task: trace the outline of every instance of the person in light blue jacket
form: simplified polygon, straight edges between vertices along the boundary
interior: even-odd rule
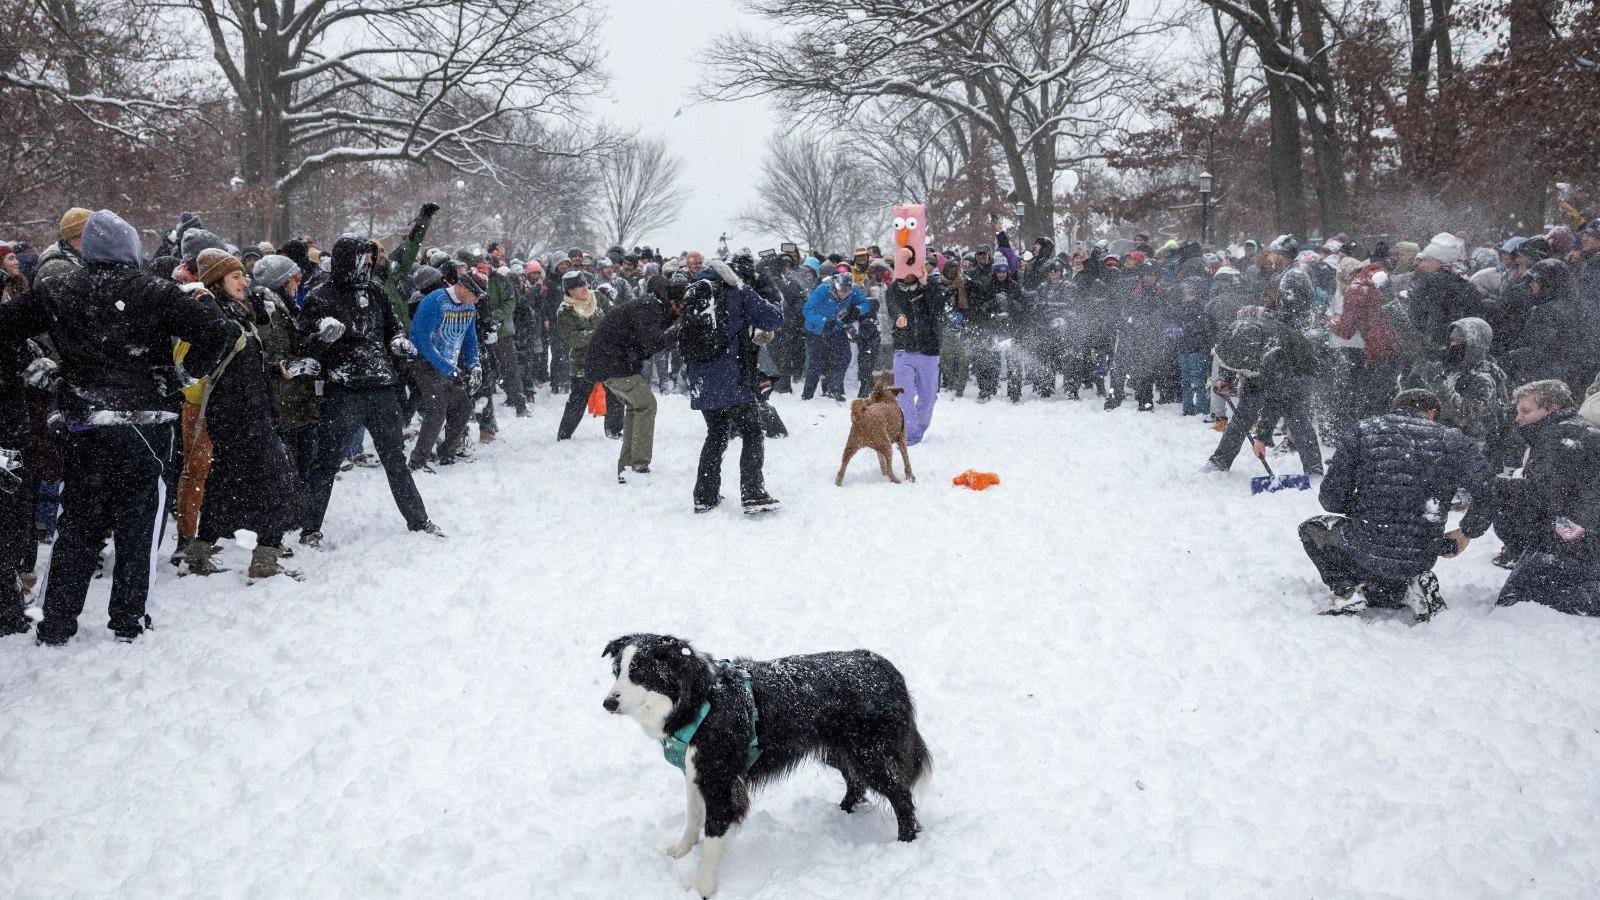
[[[848,273],[838,273],[823,280],[809,295],[804,308],[807,348],[806,363],[802,399],[809,400],[814,396],[820,379],[824,395],[843,402],[844,378],[850,362],[850,327],[857,319],[871,311],[871,303]]]
[[[428,465],[442,428],[445,440],[438,445],[436,457],[440,464],[451,464],[464,444],[472,406],[471,396],[482,380],[476,324],[480,288],[459,263],[445,269],[442,286],[422,298],[412,321],[411,339],[421,357],[414,364],[414,377],[421,394],[419,431],[409,462],[411,470],[433,471]]]

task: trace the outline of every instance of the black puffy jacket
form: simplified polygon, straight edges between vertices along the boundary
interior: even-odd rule
[[[360,389],[391,386],[397,382],[398,372],[389,352],[389,343],[403,331],[382,288],[357,268],[360,257],[372,249],[371,241],[347,234],[334,244],[330,277],[307,296],[299,315],[297,328],[300,348],[321,363],[324,379],[347,388]],[[345,332],[330,344],[319,339],[320,321],[332,317],[345,325]]]
[[[893,331],[894,350],[937,357],[941,351],[941,340],[946,304],[945,291],[940,285],[913,282],[909,285],[897,279],[887,289],[888,318]],[[897,322],[902,315],[907,319],[907,328],[898,327]]]
[[[1600,430],[1570,408],[1551,414],[1530,426],[1520,426],[1516,429],[1528,446],[1522,485],[1517,495],[1525,509],[1519,511],[1522,518],[1547,524],[1538,530],[1539,541],[1533,549],[1600,563]],[[1560,540],[1554,530],[1554,522],[1561,518],[1571,519],[1587,531],[1581,540],[1570,542]]]
[[[98,413],[175,413],[179,408],[178,384],[170,377],[174,337],[191,344],[184,367],[197,378],[210,373],[238,332],[207,293],[187,293],[172,282],[150,276],[131,264],[90,261],[80,270],[49,280],[28,296],[5,305],[0,340],[10,346],[48,331],[60,357],[61,379],[57,405],[68,422],[91,422]]]
[[[1493,521],[1496,486],[1488,462],[1461,431],[1414,414],[1396,412],[1364,419],[1342,436],[1321,487],[1319,499],[1325,509],[1351,518],[1343,534],[1346,547],[1364,568],[1393,579],[1406,579],[1429,570],[1435,562],[1453,499],[1458,489],[1466,489],[1473,501],[1459,528],[1471,538],[1483,534]]]

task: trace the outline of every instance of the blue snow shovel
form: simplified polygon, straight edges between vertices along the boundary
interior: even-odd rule
[[[1276,476],[1263,455],[1257,457],[1267,472],[1267,476],[1256,476],[1251,479],[1251,495],[1292,489],[1309,490],[1311,486],[1309,476],[1305,474],[1288,474],[1281,476]]]
[[[1268,474],[1264,476],[1252,477],[1250,485],[1252,496],[1266,493],[1292,489],[1309,490],[1311,486],[1309,476],[1305,474],[1276,476],[1263,455],[1256,456]],[[1230,397],[1219,392],[1218,396],[1222,397],[1232,416],[1237,416],[1237,409]]]

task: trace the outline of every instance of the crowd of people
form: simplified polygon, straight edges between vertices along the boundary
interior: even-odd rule
[[[1137,235],[1121,256],[1100,242],[1060,250],[1044,235],[1020,252],[997,226],[994,246],[931,252],[915,267],[875,246],[804,255],[797,245],[713,256],[613,247],[600,255],[578,248],[543,259],[492,241],[477,249],[428,246],[434,204],[425,205],[392,250],[370,236],[342,235],[324,252],[310,238],[235,248],[187,212],[148,255],[134,228],[110,211],[68,210],[50,247],[0,242],[0,548],[12,570],[0,575],[0,635],[28,631],[27,593],[43,594],[37,641],[58,646],[71,638],[108,537],[116,547],[108,625],[120,640],[133,640],[152,624],[146,608],[169,515],[177,528],[170,563],[183,575],[216,575],[218,542],[246,530],[256,536],[247,578],[300,577],[282,563],[299,549],[332,550],[323,523],[340,470],[380,464],[408,529],[438,537],[416,479],[465,458],[471,440],[494,442],[501,413],[526,416],[539,393],[565,397],[555,440],[570,439],[589,411],[618,442],[617,481],[649,475],[658,393],[685,392],[707,426],[692,497],[697,514],[721,505],[721,463],[734,436],[740,438],[740,507],[752,515],[778,506],[763,482],[764,440],[787,433],[770,393],[842,402],[892,375],[912,445],[926,436],[941,392],[978,401],[1094,397],[1107,411],[1165,405],[1220,432],[1206,471],[1228,470],[1248,439],[1256,456],[1293,449],[1329,512],[1301,526],[1305,549],[1333,593],[1328,612],[1407,606],[1422,620],[1443,608],[1432,567],[1493,527],[1503,545],[1495,562],[1513,570],[1499,599],[1600,615],[1600,402],[1583,404],[1600,372],[1600,221],[1474,249],[1464,233],[1365,246],[1341,236],[1302,245],[1291,235],[1221,248]],[[46,577],[37,578],[40,542],[54,542]],[[1457,528],[1445,530],[1451,507],[1466,511]]]

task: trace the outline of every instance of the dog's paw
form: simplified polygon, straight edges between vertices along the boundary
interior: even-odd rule
[[[717,878],[714,876],[705,876],[703,875],[697,878],[694,888],[702,898],[710,898],[716,893],[718,886]]]
[[[696,842],[680,842],[665,849],[666,854],[673,859],[680,859],[687,855],[693,848]]]

